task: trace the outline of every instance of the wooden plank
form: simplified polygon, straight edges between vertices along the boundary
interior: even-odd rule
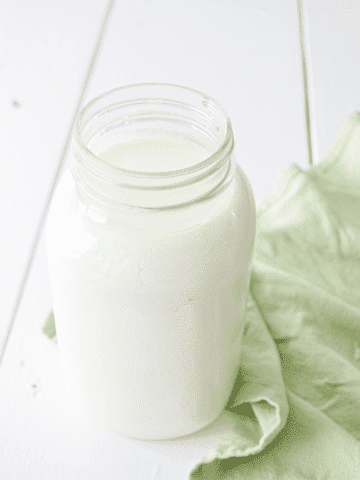
[[[50,191],[81,91],[90,59],[97,39],[102,18],[107,4],[106,0],[52,2],[18,1],[7,0],[0,3],[0,137],[0,160],[1,164],[0,187],[0,205],[1,209],[0,224],[0,263],[1,267],[0,282],[1,315],[0,326],[0,353],[6,338],[35,239],[41,216]]]
[[[309,94],[312,124],[312,132],[314,159],[316,164],[325,156],[346,118],[352,113],[360,110],[360,27],[360,5],[358,1],[348,0],[329,0],[325,2],[321,0],[304,0],[304,4],[307,58],[310,77]]]

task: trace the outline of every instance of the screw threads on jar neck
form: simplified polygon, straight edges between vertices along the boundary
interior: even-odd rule
[[[141,84],[124,87],[108,92],[89,103],[79,115],[76,125],[71,164],[71,170],[78,187],[90,202],[113,205],[128,205],[143,208],[169,208],[200,200],[210,195],[216,190],[224,188],[231,178],[234,167],[233,150],[234,142],[230,120],[222,108],[213,100],[197,91],[173,85],[163,84]],[[204,160],[194,164],[184,168],[165,171],[144,171],[122,168],[101,158],[102,152],[118,144],[146,139],[151,140],[157,137],[169,139],[182,139],[189,145],[199,146],[209,153]]]

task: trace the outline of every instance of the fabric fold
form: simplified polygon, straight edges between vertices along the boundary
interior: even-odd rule
[[[250,294],[247,307],[247,321],[244,332],[243,347],[241,357],[241,366],[231,395],[226,409],[237,415],[233,428],[221,440],[214,450],[210,452],[192,467],[191,478],[196,478],[199,473],[195,471],[203,465],[210,463],[217,459],[227,459],[233,457],[244,457],[258,453],[275,438],[286,423],[288,412],[288,407],[284,384],[282,378],[280,361],[275,344],[263,320],[256,304]]]

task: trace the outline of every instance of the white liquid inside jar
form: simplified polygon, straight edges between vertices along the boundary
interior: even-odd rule
[[[47,223],[47,251],[59,348],[65,380],[74,399],[89,418],[124,435],[145,439],[164,439],[189,434],[204,427],[216,419],[226,405],[240,365],[240,355],[255,228],[255,208],[251,190],[245,176],[232,159],[233,173],[226,188],[201,201],[190,202],[172,209],[150,209],[119,205],[115,207],[94,208],[83,200],[77,181],[69,170],[62,177],[54,195]],[[114,143],[96,155],[112,166],[140,172],[168,172],[190,167],[207,159],[212,151],[183,137],[152,137]]]
[[[137,171],[156,172],[171,171],[186,168],[198,163],[208,158],[211,153],[205,148],[195,144],[187,142],[185,139],[160,137],[139,139],[114,145],[98,155],[101,159],[106,160],[109,164]]]

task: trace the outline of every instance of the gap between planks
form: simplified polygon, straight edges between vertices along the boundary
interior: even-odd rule
[[[309,84],[309,65],[306,44],[307,46],[305,21],[304,10],[304,0],[297,0],[298,21],[299,27],[299,36],[300,44],[301,62],[303,86],[304,108],[305,119],[306,135],[309,167],[311,168],[313,164],[312,130]]]

